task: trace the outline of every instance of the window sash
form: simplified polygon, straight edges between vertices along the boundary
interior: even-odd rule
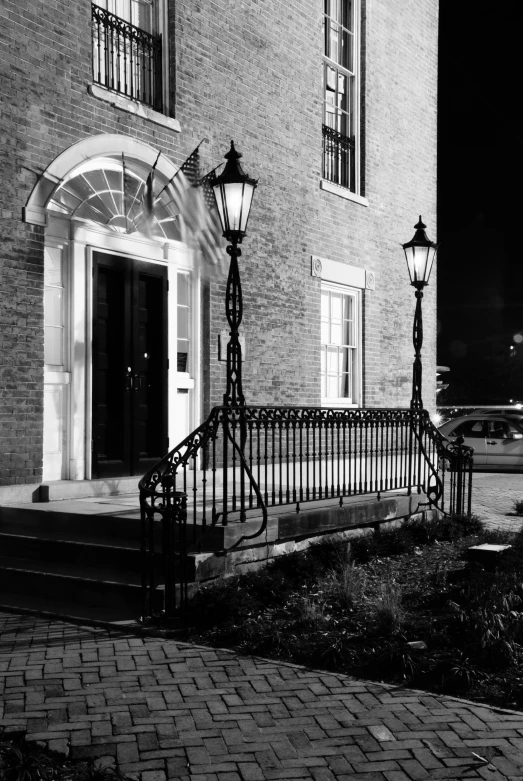
[[[332,287],[322,287],[321,296],[321,395],[324,400],[353,404],[357,402],[358,332],[359,302],[357,293]]]
[[[66,360],[65,335],[65,324],[66,310],[63,254],[61,248],[47,247],[44,254],[44,364],[54,370],[64,371]]]
[[[359,143],[358,106],[359,78],[357,70],[359,43],[355,32],[358,28],[357,0],[324,0],[323,33],[324,38],[323,51],[323,178],[357,193],[359,192]]]
[[[189,274],[179,271],[177,279],[177,371],[187,373],[191,371],[190,362],[191,335],[190,280]]]

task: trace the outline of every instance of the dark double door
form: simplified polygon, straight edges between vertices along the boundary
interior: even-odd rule
[[[93,253],[93,352],[92,469],[93,477],[101,478],[143,474],[166,454],[167,446],[167,268],[158,265],[100,253]]]

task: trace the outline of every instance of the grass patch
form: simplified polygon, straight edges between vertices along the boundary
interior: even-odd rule
[[[523,533],[511,534],[485,530],[478,518],[454,518],[426,522],[410,521],[397,528],[357,538],[350,543],[318,542],[302,552],[279,557],[262,570],[230,578],[200,590],[191,601],[189,639],[213,645],[227,646],[246,653],[270,656],[325,669],[390,682],[400,682],[440,693],[457,693],[472,699],[510,707],[523,707],[523,677],[520,673],[523,647]],[[494,573],[467,562],[466,548],[485,542],[508,543],[513,546]]]

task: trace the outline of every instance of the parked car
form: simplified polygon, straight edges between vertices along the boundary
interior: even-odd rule
[[[523,468],[523,417],[519,415],[502,415],[482,411],[454,418],[439,427],[439,431],[450,440],[454,440],[457,436],[464,436],[464,444],[474,448],[474,468],[485,470],[514,470],[518,468]]]

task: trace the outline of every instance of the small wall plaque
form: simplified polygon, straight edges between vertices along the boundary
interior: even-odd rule
[[[375,289],[375,273],[372,271],[366,271],[366,275],[365,284],[367,290],[371,290],[374,291]]]
[[[222,331],[218,336],[218,361],[227,361],[227,346],[230,336],[229,331]],[[242,354],[242,363],[245,359],[245,355],[246,345],[244,336],[239,336],[239,340],[241,348]]]
[[[312,256],[311,261],[311,272],[312,276],[321,277],[322,275],[322,262],[320,258],[316,256]]]

